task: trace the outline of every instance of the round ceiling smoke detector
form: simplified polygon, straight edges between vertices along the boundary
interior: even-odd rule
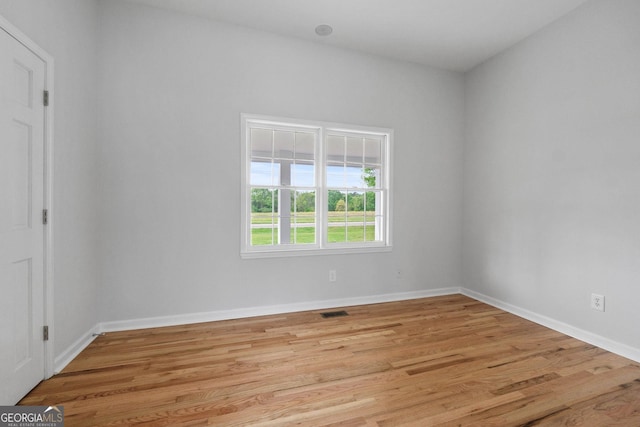
[[[332,27],[330,25],[324,24],[320,24],[322,25],[318,25],[315,29],[316,34],[320,36],[329,36],[333,31]]]

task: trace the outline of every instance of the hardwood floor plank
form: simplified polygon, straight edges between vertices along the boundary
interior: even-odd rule
[[[20,402],[26,405],[64,405],[67,426],[207,426],[370,426],[512,426],[537,425],[640,426],[640,364],[623,358],[459,294],[439,297],[342,308],[349,316],[324,319],[320,315],[323,310],[107,334],[96,339],[63,372],[42,383]]]

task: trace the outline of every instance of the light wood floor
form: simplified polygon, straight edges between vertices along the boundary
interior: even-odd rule
[[[67,426],[85,425],[222,426],[326,426],[472,425],[485,426],[640,426],[640,364],[628,360],[460,295],[345,308],[350,316],[324,320],[317,311],[109,334],[98,338],[60,374],[36,387],[21,403],[31,405],[64,405]]]

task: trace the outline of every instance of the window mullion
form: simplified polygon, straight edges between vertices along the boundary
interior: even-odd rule
[[[316,157],[315,167],[316,175],[316,236],[316,240],[320,248],[326,248],[327,244],[327,210],[328,198],[326,192],[326,180],[325,135],[324,128],[319,128],[316,135],[317,141],[315,153]]]

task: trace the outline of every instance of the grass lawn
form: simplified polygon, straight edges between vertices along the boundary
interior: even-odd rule
[[[365,227],[363,226],[330,226],[328,229],[328,239],[330,243],[375,241],[375,225],[369,225]],[[264,245],[270,245],[277,242],[277,228],[260,228],[256,229],[252,229],[251,241],[253,246]],[[291,229],[291,242],[299,244],[311,243],[315,243],[315,227],[300,227]]]
[[[375,212],[371,211],[366,212],[360,211],[351,211],[347,212],[328,212],[328,222],[344,222],[346,217],[346,222],[362,222],[364,217],[368,221],[374,220]],[[271,224],[272,222],[277,223],[277,213],[252,213],[251,218],[252,224]],[[305,212],[303,213],[296,213],[297,221],[299,223],[315,223],[315,212]]]

